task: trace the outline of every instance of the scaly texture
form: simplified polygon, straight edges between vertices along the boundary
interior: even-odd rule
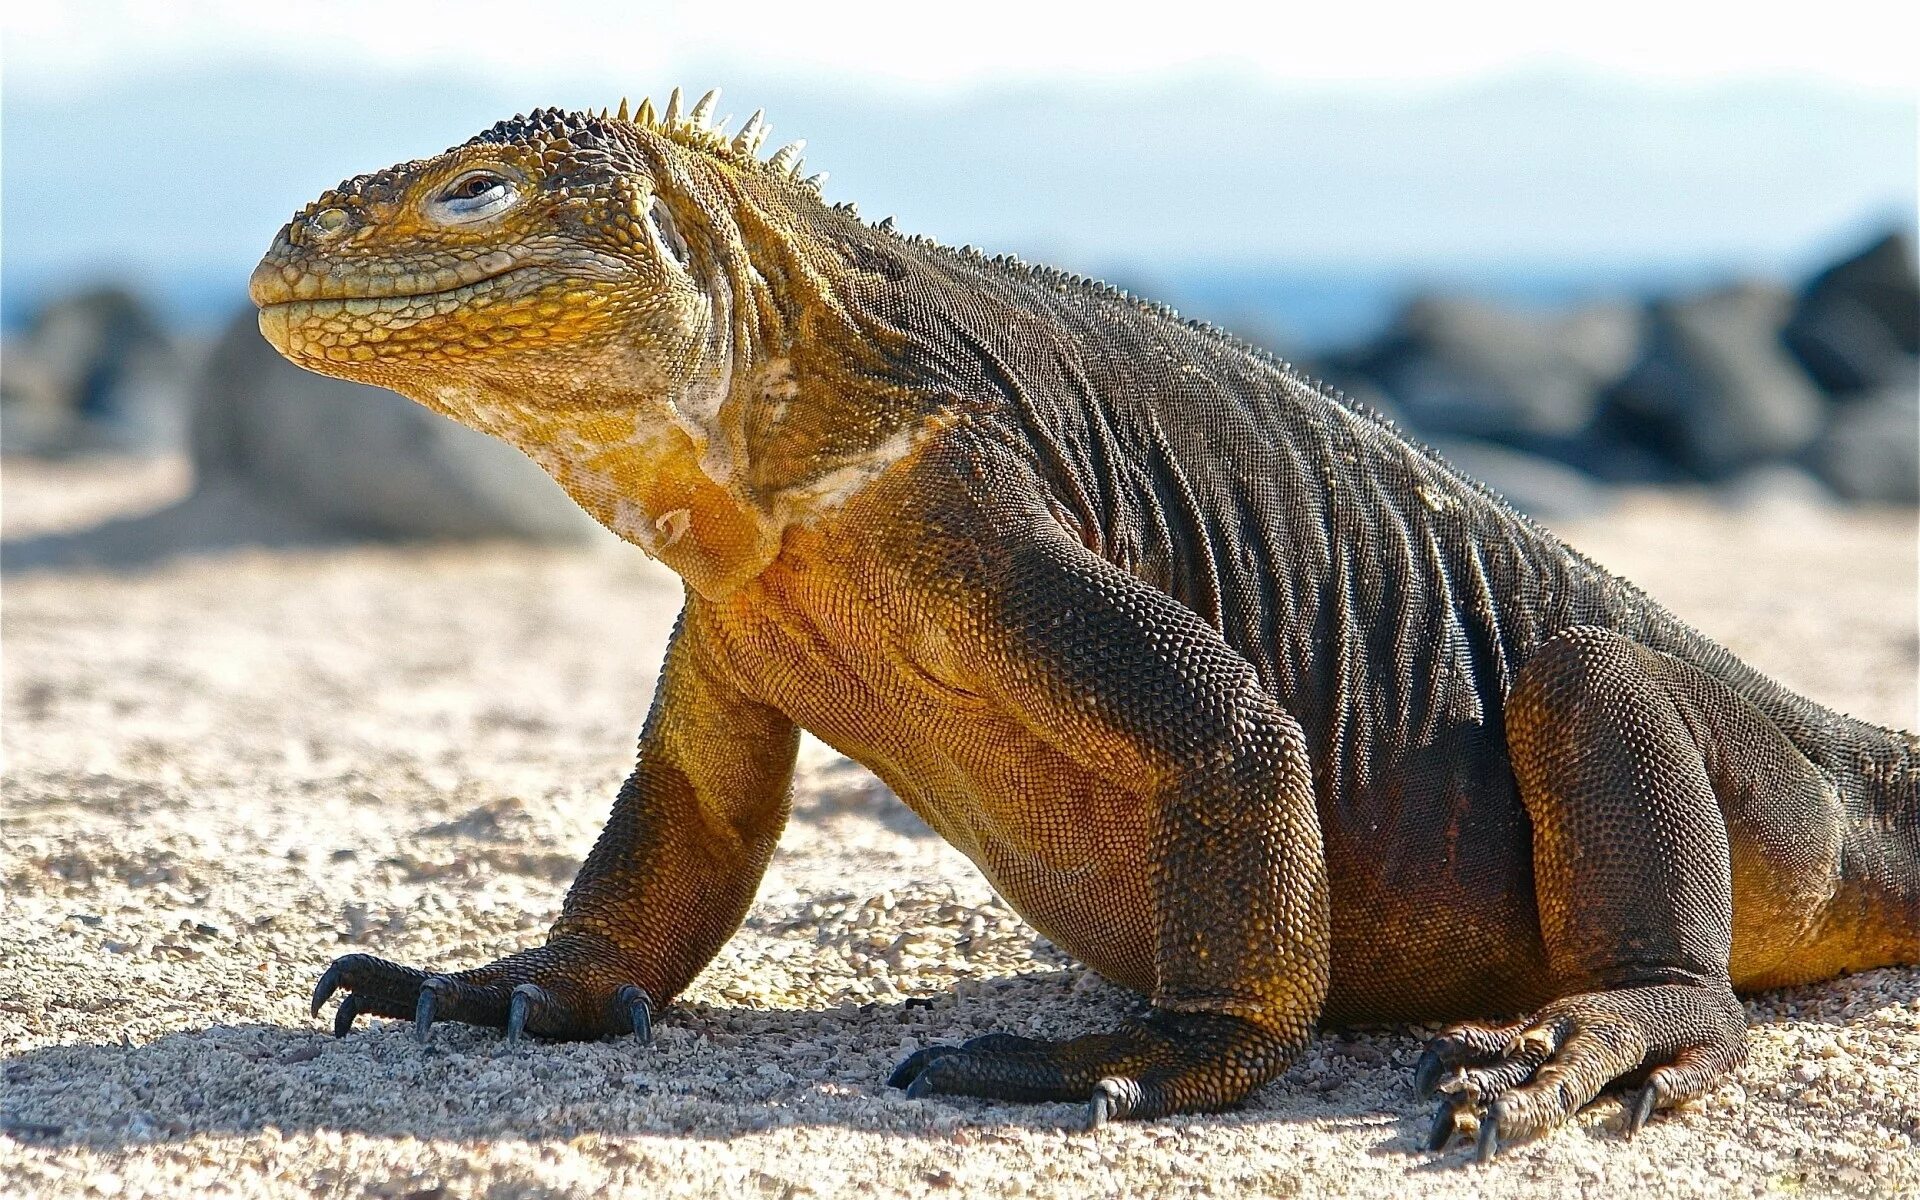
[[[696,975],[738,923],[784,824],[796,729],[805,728],[877,772],[1041,931],[1104,975],[1147,994],[1153,1011],[1118,1031],[1055,1043],[1001,1035],[914,1054],[894,1076],[910,1092],[1089,1101],[1091,1120],[1227,1107],[1282,1069],[1316,1022],[1531,1015],[1452,1029],[1432,1044],[1417,1082],[1443,1092],[1431,1141],[1476,1118],[1481,1152],[1559,1123],[1606,1086],[1633,1087],[1630,1124],[1703,1088],[1744,1056],[1743,1015],[1732,993],[1920,957],[1920,741],[1821,709],[1756,673],[1379,421],[1232,338],[1095,283],[870,227],[796,178],[791,152],[761,162],[759,115],[733,139],[711,127],[712,94],[683,115],[677,92],[661,115],[537,113],[502,123],[460,148],[341,184],[290,222],[253,278],[263,332],[297,363],[401,392],[522,447],[603,523],[680,572],[688,595],[635,769],[546,944],[474,970],[440,976],[357,955],[327,971],[315,1003],[344,988],[340,1027],[361,1013],[490,1024],[560,1038],[637,1031]]]

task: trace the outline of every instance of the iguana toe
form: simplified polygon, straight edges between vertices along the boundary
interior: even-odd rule
[[[1463,1068],[1495,1061],[1502,1057],[1509,1039],[1524,1026],[1519,1022],[1495,1025],[1475,1022],[1457,1025],[1429,1040],[1415,1066],[1413,1084],[1416,1095],[1421,1098],[1429,1098],[1441,1090],[1445,1081],[1458,1078]]]
[[[895,1066],[887,1081],[888,1088],[908,1089],[931,1061],[943,1054],[957,1051],[958,1047],[942,1045],[915,1050]]]
[[[1286,1051],[1275,1035],[1250,1022],[1220,1014],[1160,1012],[1117,1031],[1054,1042],[1005,1034],[988,1034],[957,1047],[939,1046],[918,1050],[898,1067],[888,1082],[906,1088],[909,1099],[941,1094],[1020,1102],[1086,1102],[1089,1129],[1114,1118],[1146,1119],[1178,1111],[1214,1110],[1232,1106],[1266,1077],[1268,1063]]]
[[[886,1082],[889,1087],[909,1090],[909,1095],[915,1097],[926,1094],[925,1088],[919,1094],[911,1091],[912,1086],[931,1063],[942,1057],[976,1051],[1033,1051],[1045,1049],[1051,1043],[1004,1033],[991,1033],[976,1037],[958,1045],[941,1044],[922,1048],[911,1053],[896,1066]]]
[[[416,1036],[425,1043],[437,1023],[452,1022],[504,1029],[509,1045],[516,1045],[528,1034],[561,1040],[581,1040],[632,1033],[644,1044],[651,1040],[655,1008],[650,993],[620,977],[621,967],[589,949],[561,943],[518,954],[485,967],[449,974],[432,974],[366,954],[348,955],[336,960],[321,977],[313,996],[314,1013],[334,994],[345,991],[333,1026],[338,1037],[350,1032],[358,1016],[368,1014],[411,1021]]]
[[[1475,1158],[1485,1162],[1504,1147],[1562,1125],[1604,1089],[1644,1078],[1644,1085],[1629,1095],[1625,1134],[1637,1132],[1656,1110],[1695,1095],[1744,1059],[1743,1014],[1731,992],[1695,985],[1671,984],[1574,995],[1545,1006],[1531,1021],[1507,1027],[1500,1045],[1493,1047],[1495,1027],[1465,1024],[1436,1037],[1416,1070],[1417,1084],[1442,1071],[1429,1063],[1460,1064],[1433,1086],[1443,1095],[1425,1140],[1428,1150],[1442,1150],[1454,1134],[1458,1115],[1474,1110],[1478,1118]]]

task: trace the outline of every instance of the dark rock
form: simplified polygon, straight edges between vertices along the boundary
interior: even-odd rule
[[[1830,393],[1847,396],[1889,386],[1906,376],[1920,351],[1920,275],[1910,240],[1898,233],[1885,236],[1864,250],[1820,273],[1807,285],[1782,337],[1813,378]]]
[[[1605,511],[1613,503],[1613,492],[1588,476],[1561,463],[1493,443],[1464,440],[1443,440],[1433,446],[1444,458],[1463,473],[1487,485],[1519,511],[1548,522],[1584,517]]]
[[[257,498],[318,527],[390,537],[521,538],[547,542],[579,542],[597,537],[600,528],[544,472],[514,448],[430,411],[392,392],[307,372],[289,363],[260,337],[252,311],[237,315],[209,356],[194,399],[191,442],[198,488],[236,480]]]
[[[1475,300],[1425,297],[1408,304],[1379,344],[1351,358],[1352,368],[1376,379],[1415,430],[1431,436],[1465,436],[1513,442],[1574,439],[1589,427],[1597,411],[1601,389],[1620,375],[1633,359],[1639,337],[1639,315],[1625,308],[1594,308],[1559,317],[1534,316]]]
[[[1663,300],[1652,307],[1644,356],[1607,397],[1611,424],[1702,478],[1720,480],[1753,463],[1797,454],[1813,442],[1825,422],[1825,399],[1778,338],[1792,301],[1782,289],[1750,282],[1690,297]]]
[[[1831,422],[1809,456],[1814,471],[1838,494],[1849,501],[1910,505],[1920,504],[1920,387],[1910,382],[1889,387],[1871,395],[1835,407]]]
[[[1695,477],[1653,447],[1635,439],[1635,429],[1615,419],[1616,414],[1604,408],[1593,426],[1574,439],[1532,439],[1515,449],[1568,466],[1602,483],[1627,486],[1664,486],[1695,483]]]
[[[109,286],[77,292],[42,307],[22,334],[8,339],[0,376],[0,440],[11,453],[58,454],[97,449],[149,453],[179,448],[184,432],[188,364],[144,302],[124,288]]]

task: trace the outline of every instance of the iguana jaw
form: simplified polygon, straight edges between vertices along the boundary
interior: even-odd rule
[[[386,383],[404,391],[405,362],[484,355],[495,345],[506,345],[525,336],[540,321],[541,293],[557,287],[549,267],[515,261],[484,275],[469,263],[457,268],[356,275],[309,270],[268,262],[256,269],[250,287],[263,336],[289,359],[315,370]]]
[[[675,325],[678,335],[649,347],[634,324],[615,322],[632,340],[591,336],[591,325],[602,313],[629,307],[621,280],[557,271],[550,264],[516,262],[495,274],[434,291],[406,291],[421,274],[402,270],[370,273],[357,281],[336,271],[323,277],[329,298],[283,299],[316,286],[270,262],[256,271],[254,291],[262,334],[292,361],[318,371],[391,388],[461,423],[508,441],[530,456],[603,525],[672,567],[702,594],[723,595],[762,570],[779,548],[778,523],[740,490],[735,450],[715,419],[732,386],[734,347],[727,331],[727,302],[708,295]],[[356,282],[385,293],[355,295]],[[551,343],[563,352],[541,353]]]

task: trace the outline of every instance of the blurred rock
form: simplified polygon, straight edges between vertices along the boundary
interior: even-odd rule
[[[1703,479],[1721,480],[1756,462],[1796,455],[1814,442],[1825,422],[1825,399],[1798,362],[1788,354],[1779,336],[1793,302],[1784,289],[1748,282],[1694,296],[1663,300],[1652,307],[1645,352],[1637,364],[1609,394],[1606,402],[1619,418],[1618,426]]]
[[[1409,303],[1380,342],[1350,359],[1351,368],[1376,380],[1416,431],[1433,436],[1464,436],[1520,443],[1574,439],[1592,424],[1602,388],[1618,377],[1633,360],[1639,339],[1639,317],[1631,309],[1595,307],[1562,317],[1539,317],[1471,299],[1424,297]]]
[[[1817,383],[1832,394],[1850,395],[1890,386],[1909,375],[1920,349],[1920,273],[1916,267],[1913,243],[1897,232],[1884,237],[1857,254],[1823,271],[1806,286],[1782,337]]]
[[[53,455],[92,450],[152,453],[179,448],[184,434],[187,363],[148,307],[130,291],[110,285],[78,292],[45,305],[22,334],[8,339],[0,372],[0,444],[10,453]]]
[[[1579,438],[1556,441],[1536,441],[1522,448],[1526,451],[1555,461],[1607,484],[1626,486],[1667,486],[1697,482],[1694,476],[1657,448],[1635,439],[1640,427],[1618,419],[1617,411],[1604,407],[1592,427]]]
[[[1872,395],[1835,407],[1831,422],[1809,456],[1814,470],[1837,494],[1850,501],[1911,505],[1920,504],[1920,383],[1910,380],[1887,387]]]
[[[1442,440],[1433,445],[1457,469],[1488,486],[1521,512],[1547,522],[1591,516],[1606,510],[1614,502],[1611,491],[1585,474],[1557,462],[1492,443],[1466,440]]]
[[[252,310],[237,315],[209,356],[197,388],[192,415],[191,442],[198,489],[237,481],[259,500],[324,528],[390,537],[471,538],[503,537],[570,544],[608,536],[540,469],[517,450],[385,390],[316,375],[291,365],[260,337]]]
[[[1746,510],[1816,510],[1831,506],[1836,500],[1834,493],[1806,469],[1786,462],[1768,462],[1747,468],[1718,487],[1718,499],[1730,508]]]

